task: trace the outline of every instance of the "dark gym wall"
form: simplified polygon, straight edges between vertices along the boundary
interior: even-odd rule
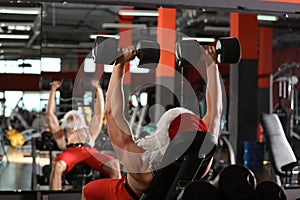
[[[39,81],[41,76],[47,76],[52,78],[52,80],[60,80],[63,78],[70,78],[74,80],[76,76],[76,72],[62,72],[56,73],[48,72],[46,73],[42,73],[41,75],[37,74],[0,74],[0,91],[10,90],[21,91],[40,91],[39,86]]]
[[[258,68],[258,113],[264,112],[265,113],[269,113],[270,111],[269,100],[270,94],[269,96],[270,90],[269,92],[270,86],[270,76],[273,72],[273,29],[271,28],[263,27],[259,27],[259,47]]]

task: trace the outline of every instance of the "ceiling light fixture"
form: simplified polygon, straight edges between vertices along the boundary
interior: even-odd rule
[[[151,17],[158,17],[159,15],[158,11],[154,10],[119,10],[118,14],[124,16],[136,16]]]
[[[4,54],[15,53],[19,53],[23,51],[23,49],[19,49],[21,48],[17,49],[1,49],[0,52],[2,54],[6,53]]]
[[[33,23],[31,22],[12,22],[4,21],[6,22],[1,22],[0,25],[1,27],[10,26],[28,26],[32,27],[33,25]]]
[[[93,43],[82,43],[84,42],[77,44],[66,44],[52,43],[42,44],[42,48],[67,48],[65,49],[71,48],[75,49],[79,48],[77,49],[82,49],[82,50],[87,48],[90,49],[93,45]]]
[[[263,15],[257,15],[257,20],[262,21],[277,21],[278,19],[278,17],[277,16]]]
[[[14,26],[11,25],[7,26],[7,29],[10,30],[25,31],[30,31],[31,29],[31,27],[29,26],[24,26],[20,25]]]
[[[22,47],[26,45],[26,43],[24,42],[1,42],[0,46],[7,47]]]
[[[204,28],[204,32],[205,31],[209,32],[207,31],[218,32],[229,32],[230,31],[230,27],[221,27],[209,26],[205,26]]]
[[[30,36],[28,35],[23,35],[9,34],[0,34],[0,39],[29,39]]]
[[[10,7],[0,7],[0,13],[3,14],[15,14],[32,15],[36,15],[40,13],[40,8],[25,7],[21,8],[20,7],[16,8]]]
[[[196,40],[198,42],[215,42],[215,38],[211,38],[199,37],[182,37],[182,40]]]
[[[145,24],[128,24],[112,23],[103,23],[102,26],[102,28],[145,28],[143,29],[147,28],[147,25]]]
[[[99,34],[92,34],[88,37],[91,39],[96,39],[97,36],[109,38],[113,38],[118,39],[121,37],[118,35],[113,35]]]

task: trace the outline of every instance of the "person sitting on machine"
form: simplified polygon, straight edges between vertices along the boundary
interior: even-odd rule
[[[121,178],[119,162],[118,160],[108,155],[102,154],[93,147],[96,139],[102,128],[104,113],[104,99],[102,90],[97,80],[93,80],[91,84],[96,89],[95,112],[89,128],[82,114],[75,110],[71,110],[64,115],[61,126],[55,113],[56,109],[55,98],[56,91],[61,85],[61,81],[53,81],[46,110],[46,116],[49,127],[54,139],[56,142],[58,147],[64,151],[60,154],[54,159],[52,169],[50,176],[50,190],[62,190],[62,175],[70,172],[75,165],[81,162],[102,173],[107,174],[112,178]]]
[[[207,103],[208,107],[207,112],[203,119],[189,110],[181,107],[174,108],[169,110],[164,113],[157,124],[157,131],[152,135],[134,142],[130,127],[124,116],[123,78],[125,71],[125,63],[136,57],[136,51],[133,46],[122,47],[123,55],[120,56],[115,64],[108,88],[105,115],[107,120],[109,136],[117,155],[123,163],[128,174],[119,180],[111,179],[104,179],[92,181],[84,186],[82,194],[82,199],[90,200],[95,199],[116,199],[120,200],[137,199],[141,196],[150,185],[154,177],[152,171],[154,166],[158,166],[165,152],[167,146],[177,133],[182,133],[186,131],[200,131],[213,133],[217,138],[219,135],[219,131],[222,108],[222,101],[221,88],[218,69],[216,63],[216,57],[217,55],[215,47],[210,46],[206,47],[206,51],[209,55],[204,55],[207,63],[208,88],[207,93]],[[207,173],[211,165],[211,161],[203,175]]]

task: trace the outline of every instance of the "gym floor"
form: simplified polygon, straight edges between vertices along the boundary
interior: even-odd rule
[[[31,190],[32,163],[31,150],[31,145],[27,145],[22,147],[16,148],[9,146],[5,146],[7,154],[7,158],[3,155],[2,160],[0,163],[0,190],[6,191],[17,190]],[[40,155],[36,162],[40,164],[37,166],[37,170],[40,170],[39,166],[43,166],[49,163],[49,158],[45,155]],[[8,157],[9,162],[6,162]],[[47,189],[47,187],[43,189]]]
[[[9,162],[7,162],[7,158],[3,155],[2,160],[0,163],[0,190],[6,191],[9,190],[31,190],[32,161],[31,152],[31,145],[27,145],[22,147],[16,148],[9,146],[5,146],[6,151]],[[264,166],[263,171],[259,173],[254,173],[258,183],[259,182],[265,180],[271,180],[275,181],[275,177],[270,163],[266,162]],[[37,172],[41,174],[40,170],[41,170],[39,166],[43,166],[49,163],[49,158],[46,153],[41,155],[37,159]],[[43,189],[47,190],[48,188],[47,186],[43,186],[39,189]]]
[[[27,145],[22,147],[16,148],[9,146],[5,146],[7,154],[7,158],[3,156],[0,162],[0,191],[31,191],[32,162],[31,151],[31,145]],[[267,180],[275,181],[275,177],[274,172],[270,163],[265,161],[262,172],[258,173],[254,173],[257,183]],[[46,154],[41,154],[37,159],[37,173],[41,173],[41,167],[38,166],[43,166],[50,163],[49,156]],[[293,197],[299,197],[299,187],[295,188],[297,189],[292,189],[286,190],[289,199],[297,199]],[[42,191],[47,191],[49,186],[41,186],[39,189]],[[9,162],[6,162],[8,157]]]

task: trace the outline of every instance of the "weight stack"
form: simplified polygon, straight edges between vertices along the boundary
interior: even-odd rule
[[[245,141],[247,142],[244,142],[244,151],[243,162],[244,166],[251,170],[253,172],[262,172],[263,170],[264,151],[264,142],[249,141]]]

